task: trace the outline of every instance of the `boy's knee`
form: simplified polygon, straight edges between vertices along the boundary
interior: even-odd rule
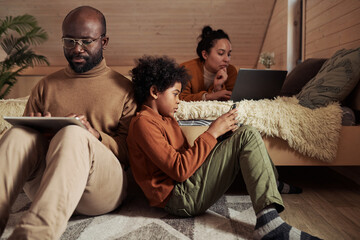
[[[254,127],[246,125],[244,125],[240,127],[239,128],[234,134],[235,135],[235,139],[238,139],[244,143],[246,142],[253,141],[262,141],[262,137],[259,131]]]
[[[261,136],[259,132],[260,131],[255,128],[255,127],[248,125],[244,125],[240,127],[238,131],[252,134],[253,135]]]

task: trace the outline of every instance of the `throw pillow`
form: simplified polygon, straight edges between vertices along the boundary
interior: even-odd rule
[[[320,59],[310,58],[301,63],[294,68],[288,75],[285,80],[281,90],[280,92],[280,96],[286,96],[290,97],[299,93],[305,84],[309,82],[319,71],[322,66],[327,59]]]
[[[347,50],[343,49],[338,51],[329,59],[324,63],[317,75],[306,84],[297,96],[301,105],[312,109],[325,106],[331,102],[344,100],[345,98],[352,90],[356,85],[359,80],[360,74],[360,48]]]

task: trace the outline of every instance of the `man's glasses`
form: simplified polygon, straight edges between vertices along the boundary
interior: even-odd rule
[[[100,39],[106,35],[104,34],[101,35],[101,36],[95,39],[83,39],[65,38],[63,37],[62,39],[63,47],[69,49],[71,49],[75,47],[77,42],[82,48],[85,48],[94,42]]]

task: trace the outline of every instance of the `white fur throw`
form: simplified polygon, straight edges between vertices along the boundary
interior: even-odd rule
[[[336,156],[338,142],[341,128],[342,111],[339,103],[332,103],[325,107],[314,109],[306,108],[298,104],[296,97],[279,97],[272,100],[247,100],[236,102],[238,111],[238,117],[239,123],[252,126],[256,128],[263,134],[278,137],[287,141],[290,147],[305,155],[316,158],[325,162],[331,162]],[[213,120],[228,111],[233,103],[232,101],[225,102],[213,101],[209,101],[189,102],[181,101],[175,117],[179,120],[202,119]]]

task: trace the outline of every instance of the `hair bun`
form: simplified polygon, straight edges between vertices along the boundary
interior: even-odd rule
[[[210,34],[214,31],[213,30],[210,26],[204,26],[202,30],[201,38],[204,38],[210,35],[212,35]]]
[[[215,42],[219,39],[228,39],[230,43],[230,40],[227,34],[221,29],[216,30],[214,31],[209,25],[205,25],[202,30],[202,33],[198,36],[197,40],[199,41],[196,50],[196,52],[199,57],[201,61],[205,61],[205,60],[202,55],[202,51],[204,50],[209,53],[211,48],[214,46]]]

